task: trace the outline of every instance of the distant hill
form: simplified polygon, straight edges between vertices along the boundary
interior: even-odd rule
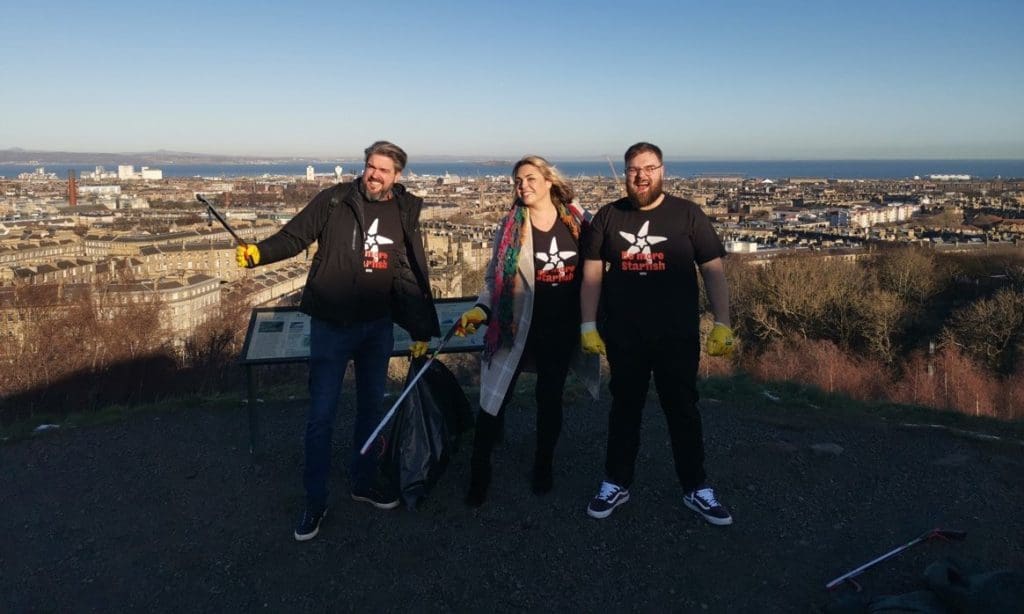
[[[127,164],[138,165],[183,164],[228,164],[285,163],[310,160],[312,158],[280,157],[232,156],[160,150],[149,152],[132,152],[110,153],[26,150],[21,148],[0,149],[0,164],[86,164],[109,165]]]
[[[0,150],[0,164],[16,164],[37,165],[60,164],[115,165],[124,164],[156,166],[170,164],[284,164],[300,162],[315,162],[362,161],[360,152],[353,152],[349,155],[329,156],[238,156],[159,150],[147,152],[78,152],[33,150],[14,147]],[[477,163],[487,166],[508,167],[515,163],[510,159],[496,159],[492,157],[476,155],[416,154],[415,162],[454,162]],[[573,160],[580,161],[605,159],[600,156],[575,156]]]

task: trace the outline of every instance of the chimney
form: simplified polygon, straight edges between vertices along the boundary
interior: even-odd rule
[[[77,206],[77,182],[74,170],[69,169],[68,174],[68,200],[69,206],[73,207]]]

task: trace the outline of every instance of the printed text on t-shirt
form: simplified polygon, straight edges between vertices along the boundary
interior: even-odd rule
[[[664,252],[652,252],[650,247],[667,240],[667,237],[649,234],[649,221],[645,221],[636,233],[630,233],[619,230],[619,235],[631,245],[620,254],[622,271],[638,272],[643,275],[647,272],[666,270],[665,256]]]

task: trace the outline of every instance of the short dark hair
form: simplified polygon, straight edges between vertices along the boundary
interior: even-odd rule
[[[390,158],[394,163],[398,172],[400,172],[405,168],[407,161],[407,154],[402,148],[388,141],[376,141],[364,150],[364,162],[368,162],[369,158],[373,155],[381,155]]]
[[[663,161],[663,157],[662,150],[657,146],[648,142],[638,142],[627,149],[624,156],[624,161],[627,166],[632,158],[642,153],[648,152],[656,155],[661,164]]]

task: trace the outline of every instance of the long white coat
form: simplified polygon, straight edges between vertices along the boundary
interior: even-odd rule
[[[517,323],[512,347],[503,346],[496,351],[489,363],[485,360],[481,361],[480,407],[489,414],[497,415],[524,351],[531,323],[534,302],[535,270],[532,237],[532,229],[527,208],[524,224],[524,234],[518,261],[518,280],[514,287],[513,320]],[[571,363],[571,369],[583,382],[595,400],[599,398],[600,374],[600,355],[583,354],[578,347]],[[503,226],[499,226],[492,243],[492,255],[485,274],[484,286],[476,302],[490,310],[491,318],[497,318],[496,307],[491,301],[497,263],[497,252],[503,237]]]

